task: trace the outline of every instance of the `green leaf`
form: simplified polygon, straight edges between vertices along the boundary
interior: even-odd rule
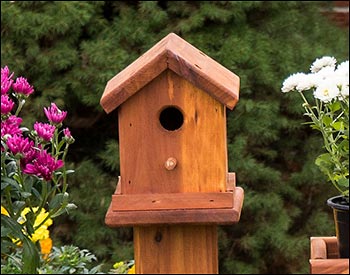
[[[3,215],[1,215],[1,225],[11,230],[11,236],[17,238],[22,239],[25,237],[22,231],[22,226],[11,218],[7,216]]]
[[[340,121],[333,123],[332,126],[335,130],[340,131],[340,130],[344,130],[344,123],[342,122],[338,122]]]
[[[21,196],[25,199],[26,199],[32,196],[33,195],[29,192],[21,192]]]
[[[1,190],[5,189],[9,184],[8,182],[2,180],[1,183]]]
[[[9,174],[13,173],[17,171],[17,166],[16,161],[12,160],[14,161],[9,161],[11,162],[7,163],[6,168],[7,174]]]
[[[49,205],[50,209],[58,208],[62,203],[64,199],[63,195],[64,194],[60,193],[56,195],[55,196],[52,200]]]
[[[5,237],[9,235],[11,233],[11,229],[4,226],[1,226],[1,237]]]
[[[56,151],[58,151],[59,152],[64,144],[65,144],[65,141],[63,140],[61,140],[56,149]]]
[[[341,103],[338,101],[334,102],[333,103],[328,105],[328,106],[331,111],[332,112],[334,113],[335,112],[341,108]]]
[[[13,208],[15,213],[16,213],[20,212],[25,204],[25,201],[21,201],[17,200],[18,201],[13,202]]]
[[[37,268],[39,267],[40,258],[39,253],[40,253],[37,248],[35,244],[27,237],[26,236],[23,240],[23,253],[22,257],[23,267],[23,274],[38,274]]]
[[[75,170],[67,170],[66,173],[67,175],[75,172]]]
[[[6,177],[2,177],[1,182],[1,190],[2,190],[8,186],[9,185],[13,186],[16,190],[20,190],[20,187],[17,181],[13,179]]]
[[[332,118],[328,116],[323,116],[322,121],[324,125],[329,126],[332,122]]]
[[[316,158],[315,163],[320,169],[324,174],[328,175],[332,170],[332,166],[331,155],[328,153],[324,153],[326,154],[322,154]]]
[[[350,179],[342,178],[338,181],[338,185],[342,187],[349,188],[349,180]]]

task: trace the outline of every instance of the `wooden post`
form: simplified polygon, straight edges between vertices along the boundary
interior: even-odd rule
[[[218,274],[218,268],[217,226],[195,225],[175,225],[163,226],[143,227],[134,227],[134,243],[136,270],[138,274],[195,274]]]
[[[120,177],[110,206],[106,215],[106,224],[111,227],[124,226],[134,226],[134,246],[136,273],[145,274],[195,273],[208,274],[218,273],[217,224],[232,224],[239,221],[243,200],[243,189],[235,185],[235,174],[227,172],[226,116],[225,107],[232,109],[238,100],[239,78],[234,74],[176,35],[170,33],[147,52],[108,82],[100,103],[107,113],[118,107],[120,162]]]

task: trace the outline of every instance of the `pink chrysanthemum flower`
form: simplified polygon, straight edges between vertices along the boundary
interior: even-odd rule
[[[25,165],[23,172],[30,175],[35,175],[47,181],[51,180],[52,178],[53,172],[62,167],[63,167],[64,163],[62,160],[57,160],[44,150],[40,152],[32,162]]]
[[[13,82],[12,78],[13,76],[13,72],[11,75],[7,66],[3,67],[5,68],[1,68],[1,95],[2,95],[6,94],[11,87],[11,86]]]
[[[5,80],[1,80],[1,95],[3,95],[7,93],[11,87],[11,86],[13,82],[13,80],[11,79],[3,79]]]
[[[16,80],[16,82],[12,85],[13,89],[16,93],[22,94],[26,96],[28,96],[34,92],[33,86],[31,86],[28,82],[26,78],[22,77],[18,77]]]
[[[35,158],[36,160],[37,155],[41,152],[42,148],[41,144],[38,144],[38,147],[36,147],[32,146],[28,151],[26,151],[22,158],[20,160],[21,169],[23,170],[27,164],[31,163]]]
[[[10,70],[9,70],[8,66],[3,67],[5,68],[1,68],[1,80],[5,79],[5,78],[7,79],[11,79],[12,78],[14,73],[10,74]]]
[[[19,127],[22,122],[22,120],[21,118],[14,115],[12,115],[4,121],[1,122],[1,138],[2,138],[6,135],[12,136],[17,135],[22,135],[22,132],[20,128]]]
[[[51,103],[51,106],[47,108],[44,108],[44,112],[49,121],[54,124],[58,124],[62,123],[65,118],[67,114],[67,112],[66,111],[62,111],[59,109],[58,108],[55,103]]]
[[[6,143],[10,151],[15,155],[19,153],[23,155],[21,156],[26,156],[26,155],[31,149],[34,145],[34,142],[28,138],[24,138],[20,136],[15,135],[15,136],[8,138]]]
[[[1,114],[7,114],[11,112],[13,108],[14,104],[14,102],[7,96],[9,95],[1,95]]]
[[[38,136],[44,140],[45,141],[50,141],[54,134],[55,128],[56,130],[55,126],[51,125],[46,123],[36,122],[33,127],[36,132],[37,132]]]

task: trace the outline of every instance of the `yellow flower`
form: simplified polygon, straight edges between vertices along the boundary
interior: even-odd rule
[[[38,241],[48,239],[49,237],[49,232],[48,228],[53,222],[51,218],[47,219],[39,228],[38,226],[46,219],[49,213],[44,209],[42,208],[40,212],[36,217],[35,221],[34,222],[34,228],[38,227],[32,235],[30,238],[34,243]],[[26,215],[30,212],[30,208],[26,206],[21,213],[21,217],[17,220],[17,222],[23,224],[26,220]],[[34,207],[32,209],[35,214],[38,210],[38,207]],[[19,241],[18,239],[13,239],[11,240],[15,243]],[[2,206],[2,210],[3,212],[3,208]],[[21,244],[20,242],[19,245]]]
[[[114,269],[116,269],[124,265],[124,262],[122,261],[118,262],[116,262],[113,266]]]
[[[2,206],[1,207],[1,214],[8,216],[9,216],[9,214],[7,210]]]
[[[134,265],[128,270],[128,274],[135,274],[135,265]]]
[[[42,208],[39,214],[38,214],[34,223],[34,227],[35,227],[39,226],[48,215],[49,213],[43,208]],[[27,207],[23,209],[23,210],[21,213],[21,218],[24,219],[18,222],[23,223],[26,219],[26,214],[30,212],[30,208]],[[49,227],[53,222],[51,218],[48,218],[42,226]],[[33,207],[32,209],[34,213],[36,213],[38,209],[38,207]]]
[[[43,240],[49,238],[49,231],[45,225],[43,225],[36,230],[35,231],[30,238],[33,242],[37,242],[39,240]]]
[[[43,253],[43,258],[45,259],[47,258],[49,253],[51,252],[52,246],[52,239],[48,237],[48,238],[40,240],[39,241],[40,246],[41,250],[42,255]]]

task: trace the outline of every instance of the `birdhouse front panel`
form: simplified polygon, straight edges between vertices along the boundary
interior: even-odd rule
[[[121,180],[121,193],[128,194],[182,193],[189,192],[226,192],[227,164],[226,127],[225,106],[214,98],[182,77],[167,68],[138,92],[129,98],[120,106],[118,115],[119,121],[120,168]]]

